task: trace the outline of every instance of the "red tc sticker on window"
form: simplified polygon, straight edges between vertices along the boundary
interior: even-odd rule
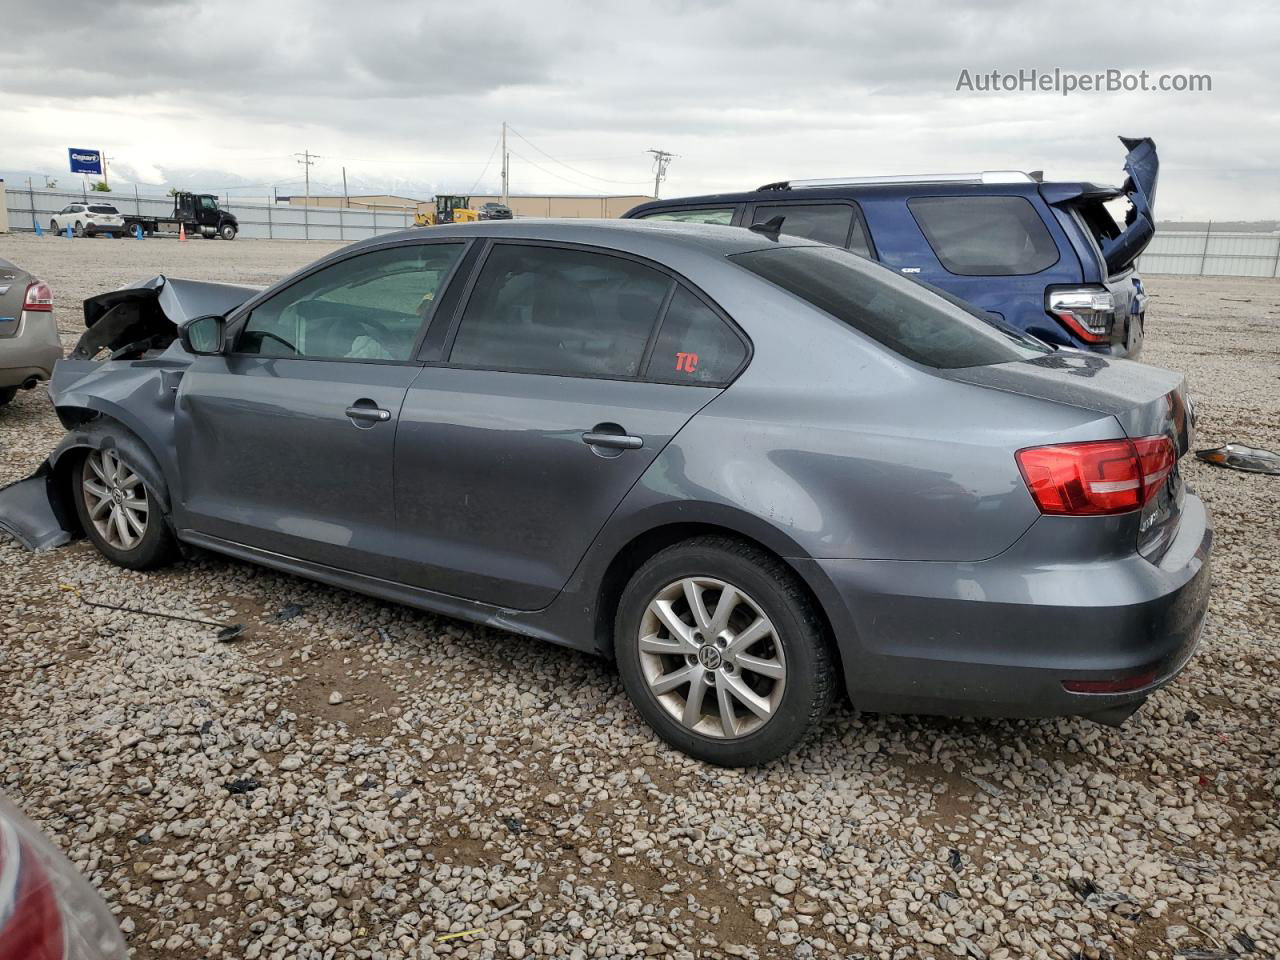
[[[676,355],[676,371],[691,374],[695,372],[698,361],[698,357],[697,353],[679,352]]]

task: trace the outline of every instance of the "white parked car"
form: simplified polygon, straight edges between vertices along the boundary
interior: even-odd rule
[[[100,234],[108,234],[113,237],[120,237],[124,231],[124,220],[117,208],[109,203],[82,202],[70,204],[54,215],[50,222],[50,230],[56,234],[71,226],[76,237],[93,236]]]

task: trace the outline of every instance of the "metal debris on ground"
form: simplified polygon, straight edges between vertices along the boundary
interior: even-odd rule
[[[949,865],[953,872],[959,873],[962,867],[962,860],[961,855],[957,849],[950,849],[948,859]]]
[[[224,784],[225,789],[232,795],[240,795],[248,793],[261,788],[262,784],[252,777],[237,779]]]
[[[291,603],[282,608],[268,618],[269,622],[280,623],[296,618],[306,610],[306,605],[299,603]]]
[[[1004,789],[983,778],[969,774],[963,774],[964,778],[973,783],[983,791],[994,797],[1001,797],[1005,793]]]
[[[1201,460],[1216,465],[1243,471],[1271,475],[1280,475],[1280,454],[1265,449],[1255,448],[1233,443],[1221,447],[1196,451],[1196,457]]]
[[[219,642],[228,642],[244,633],[245,627],[241,624],[226,624],[208,620],[93,601],[84,598],[79,590],[67,584],[60,584],[60,589],[73,594],[83,605],[114,611],[191,623],[220,628],[216,638]]]

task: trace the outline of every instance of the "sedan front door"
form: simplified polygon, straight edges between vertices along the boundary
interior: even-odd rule
[[[395,576],[389,542],[396,532],[391,471],[396,431],[406,390],[421,368],[414,358],[426,320],[464,249],[463,242],[401,244],[347,258],[312,272],[232,321],[229,336],[234,344],[226,355],[198,358],[185,374],[178,391],[177,428],[183,511],[191,530],[204,535],[319,564],[385,578]]]

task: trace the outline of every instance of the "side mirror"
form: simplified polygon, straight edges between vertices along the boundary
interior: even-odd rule
[[[190,353],[197,355],[217,355],[222,354],[225,328],[225,318],[218,315],[208,315],[196,318],[180,326],[178,333],[183,347]]]

